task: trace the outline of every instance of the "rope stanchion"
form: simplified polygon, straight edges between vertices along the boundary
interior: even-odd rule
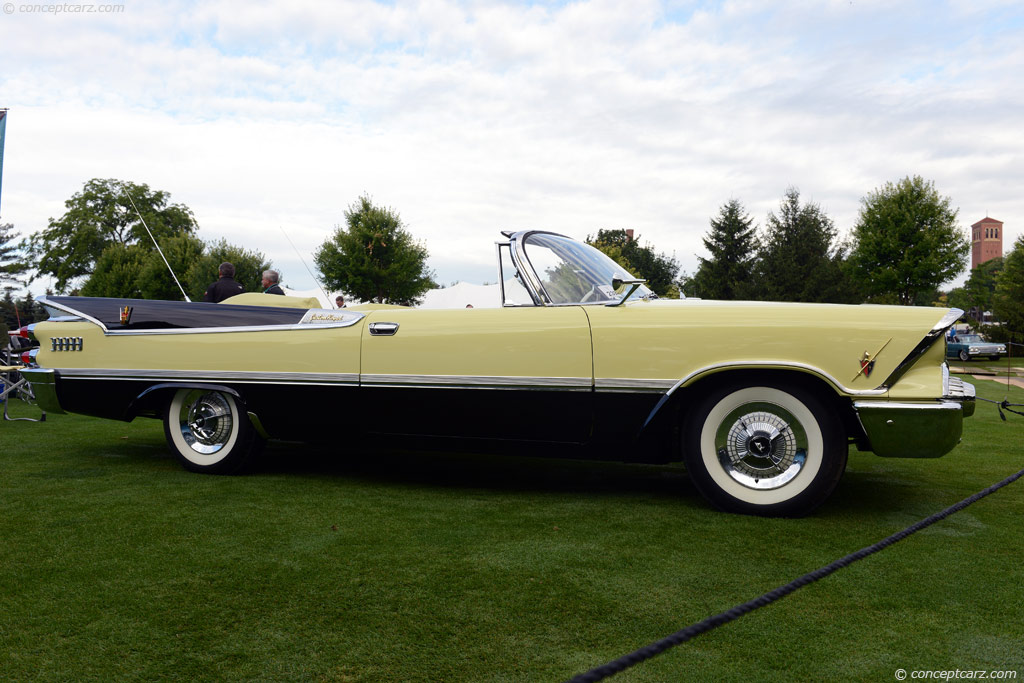
[[[991,486],[874,544],[859,550],[754,599],[680,630],[669,636],[589,671],[571,678],[567,683],[595,683],[653,657],[667,650],[732,621],[748,613],[782,598],[803,587],[871,555],[963,509],[1024,476],[1024,468],[1022,470]]]

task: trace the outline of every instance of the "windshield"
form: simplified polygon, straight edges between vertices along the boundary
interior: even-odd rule
[[[960,335],[959,339],[961,342],[970,343],[976,343],[983,341],[979,335]]]
[[[545,233],[530,233],[523,240],[524,253],[535,271],[551,304],[604,303],[618,301],[632,285],[623,285],[613,288],[612,279],[626,280],[635,279],[627,270],[596,248],[563,236]],[[651,292],[646,286],[640,286],[634,295],[641,298],[650,296]]]

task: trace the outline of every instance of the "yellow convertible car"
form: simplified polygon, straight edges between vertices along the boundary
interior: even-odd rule
[[[339,443],[339,456],[366,458],[382,447],[463,448],[652,463],[683,461],[698,491],[722,510],[769,515],[804,515],[831,495],[845,469],[849,445],[887,457],[939,457],[959,443],[963,419],[974,411],[974,387],[950,376],[945,361],[945,333],[962,313],[956,309],[659,299],[602,252],[568,237],[544,231],[507,232],[497,244],[500,300],[494,308],[427,310],[377,304],[328,311],[312,300],[246,293],[218,304],[55,296],[40,297],[52,317],[31,330],[41,347],[26,372],[42,408],[123,420],[141,416],[162,419],[170,448],[187,470],[226,474],[242,468],[265,438],[336,441],[339,426],[365,437],[362,445]]]

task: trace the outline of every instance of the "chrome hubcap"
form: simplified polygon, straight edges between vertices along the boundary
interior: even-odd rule
[[[180,419],[181,433],[186,443],[198,453],[209,454],[217,452],[228,442],[232,431],[233,421],[230,406],[224,396],[216,392],[211,392],[189,396],[184,405]]]
[[[797,476],[806,463],[808,445],[805,430],[791,413],[777,405],[765,403],[754,403],[740,406],[731,412],[720,424],[715,437],[715,447],[721,467],[733,480],[747,487],[761,490],[781,488]]]

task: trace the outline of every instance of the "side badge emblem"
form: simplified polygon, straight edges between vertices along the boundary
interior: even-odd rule
[[[854,376],[853,380],[856,380],[862,373],[866,378],[870,376],[875,364],[876,358],[892,339],[890,337],[879,349],[875,354],[872,354],[866,350],[859,362],[860,366],[860,371]]]
[[[120,311],[120,325],[128,325],[130,322],[130,320],[133,309],[132,307],[125,305]]]
[[[875,360],[871,358],[869,353],[866,350],[860,362],[861,368],[861,372],[865,377],[869,377],[875,365]]]

